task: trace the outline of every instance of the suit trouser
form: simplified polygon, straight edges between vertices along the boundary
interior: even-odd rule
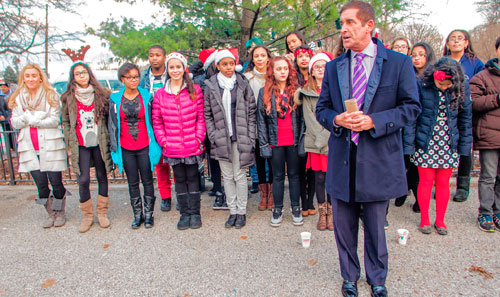
[[[344,280],[353,281],[357,281],[360,276],[360,266],[357,253],[359,222],[361,207],[363,208],[364,232],[364,261],[367,280],[370,285],[384,285],[386,279],[388,268],[388,254],[384,226],[385,217],[388,201],[364,202],[365,203],[354,202],[355,182],[356,146],[351,143],[350,166],[350,202],[346,202],[332,198],[332,205],[335,236],[338,250],[341,273]]]

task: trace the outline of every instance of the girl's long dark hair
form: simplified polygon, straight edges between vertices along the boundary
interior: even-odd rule
[[[295,58],[294,61],[294,66],[297,73],[297,77],[298,83],[300,86],[304,86],[306,82],[304,75],[301,72],[299,66],[297,62],[297,58]],[[296,51],[303,49],[310,50],[310,48],[308,45],[304,44],[298,47],[297,47]],[[312,59],[312,56],[311,57]]]
[[[269,59],[270,60],[272,56],[270,50],[266,47],[262,45],[257,45],[259,46],[255,46],[249,53],[250,61],[245,71],[245,72],[249,72],[253,70],[255,67],[255,65],[253,59],[253,55],[256,49],[261,48],[263,48],[266,52]]]
[[[296,110],[296,106],[293,102],[293,97],[297,88],[296,72],[290,61],[286,58],[281,56],[275,56],[269,61],[268,66],[266,73],[265,82],[263,93],[263,102],[265,110],[267,115],[269,115],[271,111],[271,98],[273,94],[275,98],[279,98],[280,94],[280,89],[274,75],[274,66],[276,62],[281,61],[286,61],[289,69],[288,77],[286,82],[285,93],[289,99],[289,104],[292,105],[292,110]],[[274,102],[276,105],[276,109],[279,113],[281,111],[279,105]]]
[[[413,54],[413,50],[417,47],[423,47],[426,53],[426,63],[424,66],[424,71],[426,70],[429,65],[433,64],[436,58],[434,51],[431,46],[427,43],[423,42],[419,42],[414,45],[409,53],[410,53],[411,56]],[[417,73],[417,71],[414,67],[415,73]]]
[[[82,62],[80,63],[75,63],[70,69],[70,77],[68,83],[67,90],[62,94],[61,99],[63,104],[67,103],[69,110],[76,110],[76,98],[75,94],[76,92],[77,82],[75,81],[74,70],[76,66],[81,66],[85,68],[88,72],[89,78],[89,83],[94,89],[94,113],[96,117],[96,123],[103,117],[107,116],[109,111],[109,96],[111,91],[106,88],[102,87],[96,78],[89,66]]]
[[[466,41],[467,40],[468,41],[468,45],[464,50],[464,54],[468,59],[472,61],[476,58],[476,55],[472,47],[471,38],[470,34],[465,30],[461,29],[456,29],[452,31],[451,31],[447,37],[446,40],[445,44],[443,48],[443,56],[450,56],[452,51],[448,48],[447,44],[449,41],[450,36],[455,32],[461,32],[464,36]]]
[[[462,108],[465,97],[465,76],[461,64],[456,61],[452,59],[447,57],[443,57],[437,61],[434,65],[430,65],[425,71],[422,76],[422,81],[429,85],[435,86],[434,77],[434,71],[443,71],[447,75],[451,76],[451,78],[445,78],[451,81],[453,85],[444,92],[451,94],[450,106],[458,110],[458,109]]]
[[[295,30],[290,32],[286,35],[285,40],[286,52],[287,54],[292,53],[292,52],[288,46],[287,40],[288,36],[292,35],[292,34],[296,35],[299,40],[301,40],[302,44],[302,45],[306,45],[307,43],[305,38],[302,32],[298,31],[299,30]]]

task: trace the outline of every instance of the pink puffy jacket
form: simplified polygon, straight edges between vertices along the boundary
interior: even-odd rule
[[[203,107],[204,108],[202,91],[198,85],[194,85],[197,95],[196,101],[191,100],[186,86],[184,87],[178,95],[170,94],[166,92],[164,88],[159,89],[154,96],[152,110],[152,120],[155,136],[158,143],[162,148],[164,156],[174,158],[184,158],[201,154],[205,149],[203,145],[206,131]]]

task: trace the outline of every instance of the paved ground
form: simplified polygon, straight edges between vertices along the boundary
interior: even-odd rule
[[[81,217],[77,199],[77,186],[68,186],[73,195],[68,201],[68,223],[62,228],[45,230],[39,226],[46,216],[44,210],[33,201],[35,188],[27,186],[0,186],[0,296],[321,296],[340,296],[339,288],[341,281],[333,232],[327,231],[320,232],[315,229],[317,216],[306,218],[304,226],[296,227],[291,224],[291,216],[287,208],[283,225],[276,229],[269,226],[270,212],[257,211],[258,193],[249,200],[248,225],[240,230],[226,230],[223,225],[228,212],[211,210],[212,197],[202,195],[202,209],[203,227],[198,230],[177,231],[178,214],[174,211],[166,213],[157,211],[155,228],[134,230],[129,227],[132,217],[126,185],[110,185],[111,205],[109,216],[113,225],[108,229],[101,229],[95,224],[87,234],[77,233]],[[446,236],[420,234],[417,229],[419,218],[410,208],[413,197],[401,208],[391,206],[389,214],[390,227],[387,232],[390,269],[387,284],[391,296],[500,296],[500,232],[490,234],[479,231],[475,220],[477,213],[477,191],[475,183],[470,199],[464,203],[450,202],[446,220],[450,233]],[[398,245],[395,233],[397,228],[406,228],[411,232],[407,247]],[[306,230],[312,232],[312,245],[308,250],[299,245],[299,233]],[[363,275],[359,284],[360,296],[371,296]],[[492,274],[492,279],[476,271],[469,271],[473,265]],[[359,250],[362,255],[362,230]]]

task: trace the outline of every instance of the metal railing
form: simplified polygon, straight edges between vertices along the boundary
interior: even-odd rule
[[[4,131],[2,126],[0,123],[0,183],[8,182],[9,184],[14,185],[21,182],[34,182],[29,173],[24,173],[18,172],[18,166],[17,143],[18,131]],[[77,175],[72,170],[69,158],[68,159],[68,169],[63,172],[63,180],[77,182]],[[117,168],[108,175],[108,179],[111,181],[126,181],[125,175],[119,174]],[[91,182],[96,180],[95,174],[93,174],[93,170],[91,170]]]

